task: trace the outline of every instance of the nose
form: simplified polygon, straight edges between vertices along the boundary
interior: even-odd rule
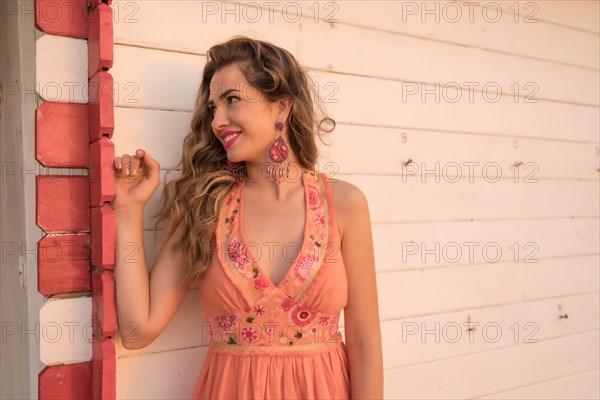
[[[213,119],[211,123],[211,126],[214,132],[217,133],[225,127],[229,125],[229,122],[227,114],[225,109],[222,109],[222,107],[217,107],[213,114]]]

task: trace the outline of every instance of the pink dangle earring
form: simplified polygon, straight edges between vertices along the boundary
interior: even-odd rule
[[[281,121],[277,121],[275,125],[276,128],[279,133],[279,137],[269,146],[268,153],[269,162],[267,166],[268,179],[271,183],[275,179],[278,184],[282,181],[283,177],[289,178],[289,171],[290,167],[289,162],[289,151],[288,146],[284,139],[281,135],[284,125]]]
[[[224,167],[224,169],[231,173],[235,176],[237,184],[238,183],[239,183],[245,178],[246,174],[246,168],[245,163],[244,161],[238,162],[233,162],[228,159],[227,158]]]

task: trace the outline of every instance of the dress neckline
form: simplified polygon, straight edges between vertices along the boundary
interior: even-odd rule
[[[302,239],[302,244],[296,257],[284,275],[280,283],[276,285],[262,267],[259,262],[255,254],[253,254],[252,263],[256,270],[255,273],[261,274],[271,289],[278,289],[284,291],[284,287],[290,279],[295,270],[302,255],[308,243],[307,235],[309,228],[309,223],[311,216],[311,208],[309,205],[309,201],[308,190],[305,176],[308,171],[304,171],[301,175],[301,180],[303,185],[305,204],[304,208],[305,214],[305,220]],[[245,180],[241,182],[240,195],[240,210],[238,216],[238,227],[240,239],[247,250],[251,249],[246,240],[244,225],[244,204]]]

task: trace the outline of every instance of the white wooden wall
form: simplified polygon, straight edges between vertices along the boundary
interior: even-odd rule
[[[208,47],[241,33],[268,40],[289,49],[309,71],[337,126],[330,147],[322,146],[320,165],[324,172],[359,186],[368,197],[373,228],[384,351],[385,398],[599,398],[599,346],[599,103],[599,3],[595,1],[479,2],[472,7],[462,2],[354,1],[283,2],[270,13],[268,3],[178,1],[114,2],[115,63],[111,70],[115,83],[115,143],[117,155],[144,147],[167,169],[179,160]],[[162,336],[144,350],[130,351],[118,347],[117,398],[185,398],[191,391],[205,356],[206,338],[202,338],[199,293],[194,288]],[[37,43],[38,82],[86,82],[85,55],[85,41],[44,35]],[[162,193],[161,186],[148,205],[144,224],[147,259],[151,268],[156,258],[152,216]],[[464,87],[460,99],[456,100],[457,86]]]

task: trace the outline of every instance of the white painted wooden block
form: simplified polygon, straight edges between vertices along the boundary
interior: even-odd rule
[[[87,40],[65,37],[57,35],[43,35],[36,42],[36,89],[38,93],[44,100],[49,101],[76,103],[88,103],[88,90],[87,67],[88,57]]]
[[[90,361],[92,356],[93,331],[92,322],[92,303],[90,297],[81,297],[79,298],[55,299],[48,299],[40,310],[39,342],[40,354],[40,359],[45,365],[66,364]]]

